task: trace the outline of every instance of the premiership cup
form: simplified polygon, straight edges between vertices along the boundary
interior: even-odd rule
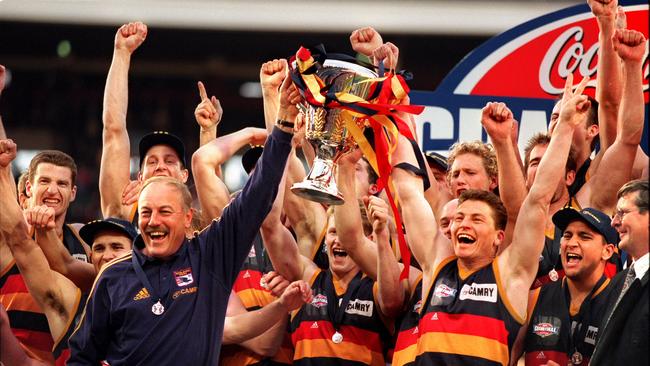
[[[335,179],[336,163],[342,154],[350,149],[354,143],[348,136],[342,114],[346,112],[339,108],[328,108],[307,104],[303,110],[305,117],[305,137],[315,151],[315,158],[308,176],[301,182],[293,184],[291,191],[295,194],[306,199],[331,205],[339,205],[344,203],[343,196],[338,190]],[[321,67],[316,71],[316,75],[322,80],[330,92],[338,93],[342,92],[351,94],[366,99],[370,90],[370,83],[359,83],[367,79],[378,77],[374,71],[354,63],[329,59],[324,61]],[[363,122],[355,119],[358,126],[363,128]]]

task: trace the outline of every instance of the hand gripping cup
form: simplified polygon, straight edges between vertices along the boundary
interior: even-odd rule
[[[307,104],[305,110],[305,137],[315,151],[315,158],[308,176],[301,182],[293,184],[291,191],[295,194],[306,199],[331,205],[339,205],[344,203],[343,196],[338,190],[335,179],[336,163],[342,154],[348,150],[354,143],[347,135],[343,113],[347,113],[344,109],[323,107]],[[327,59],[314,74],[325,84],[328,94],[335,93],[347,93],[366,99],[370,90],[371,83],[366,83],[362,81],[378,77],[374,71],[354,63],[344,61]],[[363,121],[355,120],[358,125],[363,129]]]

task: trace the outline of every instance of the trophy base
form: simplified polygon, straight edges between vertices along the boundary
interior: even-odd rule
[[[344,202],[343,196],[334,189],[334,191],[318,186],[310,182],[303,181],[292,185],[291,190],[292,192],[302,198],[321,203],[332,205],[342,205]]]

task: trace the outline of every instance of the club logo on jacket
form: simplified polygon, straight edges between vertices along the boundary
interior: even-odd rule
[[[174,275],[177,286],[182,287],[188,286],[194,282],[193,279],[191,268],[186,268],[180,270],[174,271]]]
[[[495,303],[497,302],[497,285],[493,283],[491,284],[480,284],[472,283],[471,285],[465,284],[460,291],[459,300],[468,300],[488,302]]]

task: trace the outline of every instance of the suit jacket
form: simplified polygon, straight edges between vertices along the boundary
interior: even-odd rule
[[[649,305],[648,270],[641,280],[635,279],[615,309],[613,308],[622,288],[623,283],[628,270],[625,270],[617,275],[612,281],[614,286],[609,304],[609,308],[604,317],[604,321],[609,318],[608,322],[602,326],[598,336],[597,343],[589,365],[648,365],[649,359]]]

